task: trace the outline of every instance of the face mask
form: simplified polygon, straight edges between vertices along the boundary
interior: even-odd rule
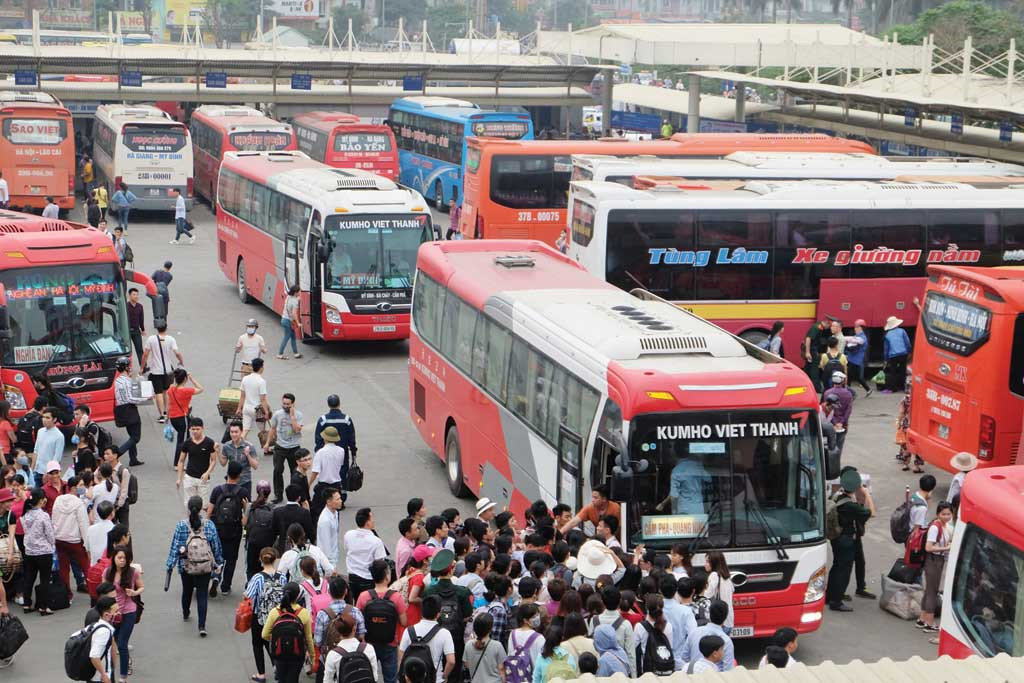
[[[80,440],[79,436],[76,434],[72,436],[71,441],[72,444],[78,444]]]
[[[538,614],[530,619],[529,624],[531,628],[536,629],[540,627],[542,622],[541,623],[541,618]]]
[[[78,496],[84,496],[86,492],[86,488],[79,486],[81,487],[77,487],[76,491]]]
[[[29,463],[29,459],[25,456],[19,456],[17,459],[17,464],[21,466],[27,466]]]
[[[253,327],[247,327],[246,330],[247,334],[251,335],[255,334],[257,328]]]

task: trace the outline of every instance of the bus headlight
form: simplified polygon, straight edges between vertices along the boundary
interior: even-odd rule
[[[808,582],[805,592],[804,603],[813,603],[823,598],[826,586],[826,569],[822,565],[812,576]]]
[[[25,398],[21,390],[14,386],[4,384],[4,390],[5,400],[7,400],[13,410],[23,410],[27,409],[27,406]]]
[[[342,324],[341,314],[335,309],[330,307],[326,307],[325,315],[327,322],[333,324],[338,325]]]

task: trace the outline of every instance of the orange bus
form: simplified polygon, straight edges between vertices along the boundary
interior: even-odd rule
[[[204,105],[197,108],[192,114],[190,128],[193,141],[195,192],[208,200],[211,206],[215,206],[219,170],[225,151],[276,151],[297,149],[295,135],[291,125],[274,120],[256,109],[245,106]]]
[[[362,121],[357,115],[342,112],[314,111],[294,116],[292,120],[296,135],[298,148],[316,161],[338,168],[355,168],[365,170],[397,182],[399,174],[398,153],[394,134],[389,126]]]
[[[467,139],[467,154],[462,206],[458,227],[465,238],[531,238],[554,244],[561,230],[566,227],[568,194],[572,171],[571,154],[601,154],[613,156],[650,155],[654,157],[692,156],[710,158],[722,157],[737,151],[852,152],[875,154],[868,143],[818,134],[675,134],[671,140],[631,141],[625,139],[524,141],[474,137]]]
[[[1024,393],[1024,268],[1014,266],[999,268],[929,266],[927,283],[914,348],[910,428],[907,448],[937,467],[953,472],[949,459],[963,450],[976,455],[982,466],[1017,465],[1024,403],[1017,395]]]
[[[71,113],[49,94],[41,92],[9,92],[0,92],[0,169],[8,185],[10,206],[42,209],[47,205],[46,197],[51,195],[62,211],[71,210],[75,204],[74,190],[76,177],[73,123]]]

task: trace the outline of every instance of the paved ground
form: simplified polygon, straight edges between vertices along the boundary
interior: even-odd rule
[[[366,476],[363,490],[351,496],[349,509],[342,513],[343,531],[353,527],[354,510],[363,505],[373,506],[381,536],[392,546],[407,498],[421,495],[433,511],[454,505],[468,511],[471,505],[450,496],[440,462],[424,445],[408,419],[407,348],[405,343],[305,346],[303,360],[269,361],[266,373],[272,399],[289,390],[298,396],[298,406],[310,426],[324,409],[325,395],[336,392],[357,426],[361,460]],[[132,509],[135,555],[145,569],[147,611],[134,636],[135,673],[132,680],[168,683],[198,674],[206,680],[243,681],[254,671],[249,638],[231,630],[237,597],[212,600],[206,641],[197,638],[195,622],[183,623],[180,617],[180,584],[176,576],[169,592],[163,593],[164,567],[174,523],[184,512],[170,466],[172,455],[153,408],[144,408],[140,504]],[[280,339],[276,315],[258,305],[243,305],[215,263],[215,222],[204,205],[193,212],[199,238],[195,245],[168,246],[174,228],[167,216],[135,216],[128,236],[140,269],[150,273],[168,257],[174,261],[169,322],[190,370],[208,390],[192,404],[219,435],[215,393],[225,383],[234,342],[249,317],[257,317],[268,343],[275,348]],[[871,474],[881,518],[870,524],[867,542],[869,586],[878,590],[880,573],[889,569],[897,550],[888,537],[887,520],[904,487],[917,481],[894,465],[892,437],[897,398],[877,395],[857,403],[844,459]],[[802,638],[797,658],[807,663],[935,656],[935,649],[914,626],[880,611],[875,603],[858,599],[853,614],[828,613],[819,632]],[[2,678],[10,682],[62,680],[61,660],[64,638],[81,624],[88,600],[78,599],[71,609],[45,619],[33,614],[24,619],[32,637]],[[756,664],[761,645],[740,643],[738,652],[743,663]],[[254,478],[270,478],[270,458],[266,458]],[[948,475],[940,477],[942,493],[948,483]],[[215,482],[222,480],[223,468],[217,468]],[[311,447],[311,433],[303,441]]]

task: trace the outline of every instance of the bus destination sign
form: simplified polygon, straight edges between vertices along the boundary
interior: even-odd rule
[[[959,299],[932,292],[926,297],[922,318],[928,342],[936,347],[945,349],[962,356],[969,356],[988,340],[991,319],[991,312],[982,306]]]
[[[693,514],[691,515],[658,515],[654,516],[646,515],[642,516],[642,532],[644,540],[667,540],[681,538],[692,538],[698,536],[707,524],[708,515]]]

